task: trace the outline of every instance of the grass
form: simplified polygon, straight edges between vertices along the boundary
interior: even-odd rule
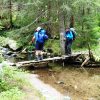
[[[98,45],[96,46],[95,46],[92,48],[93,54],[95,58],[96,61],[100,61],[100,46]]]
[[[0,100],[22,100],[23,99],[25,94],[17,87],[15,87],[13,88],[8,90],[1,93],[0,96]]]
[[[91,50],[96,61],[100,61],[100,44],[96,44],[98,45],[94,45],[90,47]],[[88,48],[76,48],[72,50],[75,52],[82,52],[83,51],[88,52]]]
[[[20,88],[25,84],[25,85],[29,84],[27,82],[22,76],[24,76],[23,72],[19,70],[18,70],[15,68],[9,67],[6,65],[4,65],[2,69],[3,70],[2,74],[3,74],[0,78],[0,100],[21,100],[23,98],[24,94]]]
[[[3,60],[4,62],[4,59],[1,53],[1,50],[0,53],[0,64]]]
[[[54,54],[59,54],[60,52],[60,40],[56,40],[50,39],[46,42],[45,47],[51,49],[52,49]]]
[[[21,100],[25,99],[26,95],[28,98],[30,95],[30,90],[32,95],[32,96],[36,96],[37,97],[41,99],[39,100],[45,100],[45,98],[41,95],[42,94],[38,91],[32,86],[31,85],[28,81],[26,77],[27,73],[28,72],[23,72],[23,71],[13,67],[9,67],[8,65],[4,64],[3,69],[2,68],[3,72],[0,78],[0,100]]]

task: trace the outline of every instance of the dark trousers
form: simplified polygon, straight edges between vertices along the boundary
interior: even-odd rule
[[[42,60],[43,58],[42,52],[44,44],[45,43],[42,43],[36,42],[35,48],[36,50],[36,55],[35,53],[36,57],[36,60]]]
[[[73,53],[71,52],[72,40],[66,40],[65,45],[65,54],[68,54],[66,55]]]
[[[36,42],[35,49],[38,50],[43,50],[44,43],[42,43]]]

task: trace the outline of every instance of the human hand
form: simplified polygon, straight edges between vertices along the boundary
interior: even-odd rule
[[[62,40],[66,41],[66,38],[65,38]]]
[[[32,45],[32,41],[31,40],[28,44],[30,45],[31,43]]]

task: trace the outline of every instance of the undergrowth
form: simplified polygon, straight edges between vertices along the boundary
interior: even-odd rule
[[[33,97],[36,96],[38,98],[40,98],[40,100],[45,100],[45,99],[40,92],[35,89],[34,86],[32,86],[30,82],[29,82],[27,78],[28,72],[24,71],[20,69],[16,69],[18,68],[8,66],[6,62],[5,64],[5,61],[1,63],[2,65],[2,66],[0,70],[0,100],[23,100],[28,97],[30,96],[30,92],[28,94],[27,91],[32,91],[31,92],[32,95],[33,93]]]
[[[94,57],[96,61],[100,61],[100,46],[99,45],[94,47],[92,48],[94,49],[92,49]]]
[[[24,80],[24,76],[25,77],[22,71],[15,69],[17,68],[7,67],[5,64],[0,70],[1,71],[2,69],[2,74],[0,74],[0,100],[22,100],[22,98],[23,98],[25,94],[23,93],[21,89],[23,86],[23,85],[27,85],[28,84],[26,80]]]

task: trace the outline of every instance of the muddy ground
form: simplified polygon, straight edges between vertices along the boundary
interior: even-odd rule
[[[74,66],[72,67],[73,66],[60,67],[62,66],[57,66],[55,67],[50,68],[46,68],[38,69],[34,70],[34,73],[39,75],[39,78],[47,84],[49,84],[65,95],[69,95],[72,99],[73,100],[100,100],[100,68],[96,67],[98,68],[85,68],[86,71],[85,72],[82,68]]]

